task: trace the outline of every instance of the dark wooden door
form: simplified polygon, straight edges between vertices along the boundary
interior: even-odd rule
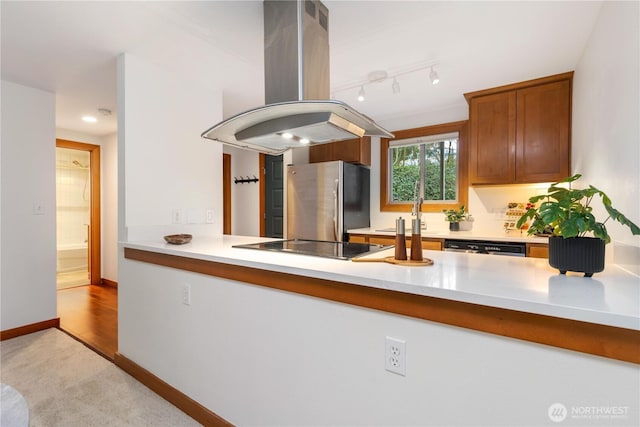
[[[265,224],[265,237],[283,238],[283,212],[284,208],[283,203],[283,177],[284,173],[283,168],[283,155],[275,156],[265,155],[265,214],[264,218]]]

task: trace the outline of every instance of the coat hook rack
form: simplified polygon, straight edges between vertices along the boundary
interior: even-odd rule
[[[256,183],[260,180],[254,175],[253,178],[248,177],[250,176],[244,177],[240,176],[240,178],[234,177],[234,183],[237,184],[252,183]]]

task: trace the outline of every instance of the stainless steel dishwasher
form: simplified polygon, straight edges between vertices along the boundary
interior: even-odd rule
[[[526,257],[526,243],[518,242],[501,242],[474,240],[465,240],[445,239],[444,244],[444,251],[475,253],[494,255],[501,255],[522,257]]]

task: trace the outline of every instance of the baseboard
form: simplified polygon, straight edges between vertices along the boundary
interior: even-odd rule
[[[118,282],[103,278],[102,277],[100,284],[103,286],[111,287],[116,288],[118,287]]]
[[[20,336],[25,335],[42,330],[53,328],[59,328],[60,324],[60,317],[52,319],[22,326],[16,328],[0,331],[0,341],[13,338]]]
[[[117,352],[115,353],[114,363],[119,367],[142,383],[163,398],[177,407],[198,422],[205,426],[224,427],[232,427],[233,425],[194,400],[184,394],[134,362]]]

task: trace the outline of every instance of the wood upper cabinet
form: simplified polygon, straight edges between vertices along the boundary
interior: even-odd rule
[[[572,80],[573,72],[562,74],[511,85],[465,94],[469,103],[470,141],[469,176],[470,184],[503,184],[543,182],[559,180],[570,175],[570,149]]]
[[[514,181],[515,175],[516,94],[514,90],[475,98],[471,100],[470,109],[470,154],[469,161],[470,167],[469,176],[471,184],[502,183]]]
[[[371,141],[370,137],[366,136],[365,137],[342,141],[312,146],[309,149],[309,162],[314,163],[339,160],[342,160],[346,162],[359,164],[369,166],[371,165]]]

